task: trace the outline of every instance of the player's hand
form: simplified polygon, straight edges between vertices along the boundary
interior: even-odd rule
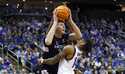
[[[53,14],[53,19],[56,23],[58,21],[57,14],[56,10],[57,11],[58,10],[54,9]]]
[[[70,8],[69,10],[69,16],[68,21],[72,21],[72,14]]]

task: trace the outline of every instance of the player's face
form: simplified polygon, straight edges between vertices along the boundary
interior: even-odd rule
[[[56,29],[56,33],[60,33],[58,34],[63,35],[65,32],[65,27],[64,23],[60,22],[59,22]]]

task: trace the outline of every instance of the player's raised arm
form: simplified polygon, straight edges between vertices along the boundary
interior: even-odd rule
[[[77,39],[78,39],[82,38],[82,34],[79,28],[73,20],[72,17],[71,10],[69,8],[69,14],[70,12],[69,18],[67,24],[68,22],[68,26],[71,31],[72,32],[76,33]]]
[[[55,56],[51,58],[45,59],[42,58],[39,60],[41,64],[45,64],[52,65],[57,63],[62,59],[67,58],[65,59],[70,59],[72,56],[74,52],[73,53],[73,49],[74,49],[72,45],[68,45],[64,47],[63,51],[58,54]]]
[[[56,8],[53,13],[53,24],[49,31],[48,32],[47,36],[46,34],[45,43],[47,45],[51,45],[51,44],[53,40],[56,28],[58,21],[56,14]]]

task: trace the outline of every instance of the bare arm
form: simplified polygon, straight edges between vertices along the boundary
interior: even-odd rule
[[[43,64],[53,65],[54,64],[58,63],[60,60],[64,55],[61,51],[60,53],[53,57],[52,58],[44,59]]]
[[[51,44],[53,40],[56,28],[57,22],[54,22],[51,28],[46,36],[45,41],[46,46],[47,45],[51,45]]]
[[[68,20],[68,26],[72,32],[76,33],[77,38],[80,39],[82,36],[82,34],[79,28],[73,20],[72,17],[71,11],[69,9],[70,13],[70,16]]]
[[[54,10],[53,17],[53,24],[48,33],[46,36],[45,41],[46,46],[47,45],[51,45],[51,44],[53,40],[56,28],[58,20],[57,21],[56,10]]]
[[[65,46],[62,52],[61,52],[55,56],[51,58],[46,59],[42,59],[42,62],[40,63],[45,64],[52,65],[58,63],[60,60],[65,58],[66,57],[67,57],[70,58],[73,53],[72,49],[73,51],[73,47],[70,45],[66,45],[68,46]],[[69,56],[70,56],[70,57],[69,57]]]

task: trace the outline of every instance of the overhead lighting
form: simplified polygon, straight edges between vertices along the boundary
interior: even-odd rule
[[[17,4],[17,9],[19,6],[19,4]]]
[[[114,0],[112,1],[116,1],[118,0]]]
[[[8,6],[8,3],[5,5]]]
[[[53,2],[54,1],[50,1],[48,2],[52,4]]]
[[[16,5],[19,7],[19,4]]]
[[[22,10],[22,9],[20,9],[19,11],[21,14]]]
[[[48,0],[44,0],[45,4],[47,1]]]
[[[48,7],[45,7],[45,10],[48,10]]]
[[[124,5],[120,4],[118,6],[122,7]]]
[[[23,0],[23,2],[26,2],[26,0]]]
[[[121,5],[121,11],[124,12],[125,12],[125,5]]]

